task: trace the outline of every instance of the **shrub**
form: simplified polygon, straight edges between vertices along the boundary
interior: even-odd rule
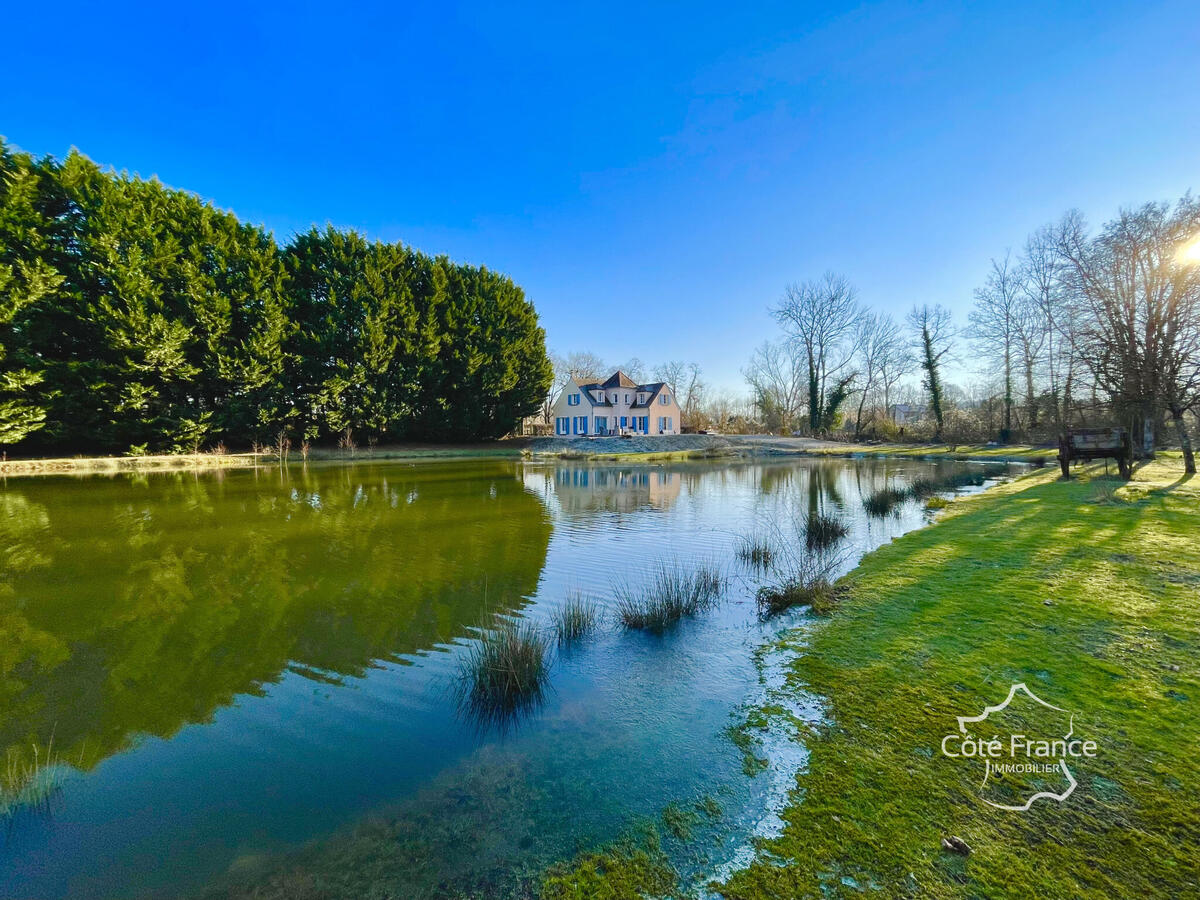
[[[842,558],[823,555],[809,555],[798,559],[791,571],[783,575],[778,582],[760,587],[756,595],[756,601],[760,618],[769,618],[795,606],[810,606],[815,612],[824,613],[832,609],[842,591],[834,584],[832,576]]]

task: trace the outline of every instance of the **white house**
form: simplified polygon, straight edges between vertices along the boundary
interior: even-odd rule
[[[680,434],[681,420],[680,410],[670,387],[664,383],[637,384],[620,370],[602,383],[583,383],[575,378],[567,383],[552,410],[554,433],[560,436],[582,436],[623,434],[656,435]]]

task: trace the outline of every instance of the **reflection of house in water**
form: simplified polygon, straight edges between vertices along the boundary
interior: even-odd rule
[[[623,468],[594,466],[590,467],[558,467],[553,472],[554,491],[563,512],[610,511],[627,512],[646,507],[665,509],[671,506],[680,494],[682,478],[680,473],[660,468]]]

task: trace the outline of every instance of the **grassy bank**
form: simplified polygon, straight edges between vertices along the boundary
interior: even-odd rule
[[[0,460],[0,477],[61,474],[80,475],[96,475],[139,472],[245,468],[279,464],[279,455],[273,452],[258,453],[207,453],[128,456],[74,457]],[[521,458],[524,454],[523,445],[516,443],[496,442],[471,446],[389,446],[351,450],[314,448],[305,455],[294,449],[287,454],[288,465],[298,465],[307,462],[354,462],[491,458]]]
[[[805,739],[812,753],[780,838],[764,846],[769,854],[722,886],[724,896],[739,899],[828,896],[1038,897],[1197,896],[1200,892],[1200,777],[1195,761],[1200,729],[1195,707],[1200,698],[1200,488],[1173,459],[1143,465],[1129,485],[1100,478],[1057,481],[1057,468],[1038,471],[978,496],[954,501],[934,526],[907,535],[869,555],[849,582],[847,596],[831,617],[812,630],[790,676],[790,685],[828,698],[828,724]],[[1003,700],[1010,684],[1025,682],[1038,696],[1073,713],[1075,731],[1099,742],[1098,756],[1074,767],[1079,786],[1064,802],[1038,801],[1026,813],[998,810],[980,801],[981,763],[942,756],[941,738],[956,730],[956,716],[975,714]],[[961,837],[971,849],[969,856],[942,849],[945,836]]]
[[[949,459],[961,461],[980,460],[998,462],[1043,460],[1047,464],[1055,464],[1058,451],[1056,447],[1025,445],[999,445],[995,446],[984,444],[966,445],[889,443],[885,444],[843,444],[805,450],[806,455],[863,456],[884,456],[888,457]]]

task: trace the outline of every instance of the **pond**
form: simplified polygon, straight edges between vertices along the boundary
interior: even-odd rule
[[[378,895],[418,897],[515,894],[544,868],[654,821],[680,873],[695,884],[748,860],[753,836],[769,834],[803,757],[803,745],[788,739],[733,740],[747,710],[777,691],[786,663],[771,646],[774,635],[810,622],[802,610],[760,620],[753,595],[765,576],[737,556],[746,536],[794,539],[797,518],[817,510],[838,516],[850,527],[832,565],[845,572],[865,552],[928,520],[923,504],[909,499],[885,515],[867,515],[862,500],[877,489],[979,467],[919,460],[792,460],[640,465],[477,461],[296,466],[213,472],[7,481],[0,496],[0,781],[0,896],[12,898],[229,896]],[[593,598],[605,612],[598,632],[554,653],[545,701],[522,719],[500,724],[474,720],[456,701],[460,662],[481,628],[514,616],[548,629],[553,609],[574,593]],[[720,606],[658,634],[621,628],[610,613],[619,590],[644,584],[663,566],[687,569],[702,563],[719,566],[729,580]],[[820,698],[788,697],[795,716],[820,718]]]

